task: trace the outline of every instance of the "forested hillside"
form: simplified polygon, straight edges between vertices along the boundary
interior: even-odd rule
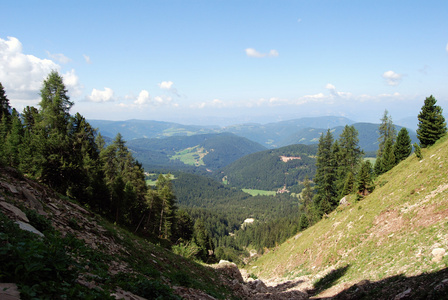
[[[231,186],[242,188],[246,188],[266,190],[276,190],[285,187],[295,192],[300,192],[299,184],[306,178],[310,178],[314,177],[315,171],[315,158],[317,147],[304,145],[292,145],[284,147],[255,153],[246,156],[228,166],[221,169],[217,174],[217,178],[226,182]]]
[[[177,168],[200,167],[203,169],[215,170],[229,164],[245,155],[266,149],[262,146],[249,140],[230,133],[221,133],[219,134],[201,134],[190,136],[177,136],[160,139],[136,139],[129,141],[127,145],[131,150],[136,158],[144,165],[146,169],[157,168],[169,168],[173,169]]]

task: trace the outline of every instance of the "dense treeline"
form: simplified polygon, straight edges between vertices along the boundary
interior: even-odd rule
[[[297,185],[307,177],[313,178],[316,169],[315,162],[316,146],[302,145],[291,145],[282,148],[258,152],[246,156],[219,171],[216,175],[219,179],[225,178],[230,185],[241,188],[246,188],[266,190],[276,190],[283,187],[290,188]],[[294,157],[301,158],[290,160],[286,162],[281,160],[281,156]]]
[[[77,199],[81,203],[106,216],[113,221],[146,234],[175,240],[181,233],[176,226],[176,212],[175,199],[169,179],[161,176],[155,189],[147,189],[142,165],[134,159],[120,134],[107,147],[104,140],[79,113],[72,116],[69,112],[74,103],[69,98],[62,77],[54,71],[45,79],[40,93],[41,99],[38,108],[27,106],[21,114],[11,108],[2,85],[0,83],[0,105],[1,109],[0,136],[0,163],[14,167],[20,171],[46,184],[61,194]]]

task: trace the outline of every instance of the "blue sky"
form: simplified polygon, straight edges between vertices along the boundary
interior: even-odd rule
[[[344,116],[357,121],[378,122],[386,108],[395,120],[418,114],[425,98],[432,94],[448,113],[448,1],[287,1],[202,0],[152,1],[110,1],[3,1],[0,22],[0,79],[13,107],[21,110],[27,105],[37,106],[42,81],[53,68],[60,72],[75,104],[71,113],[79,112],[87,118],[116,120],[147,119],[193,124],[230,124],[246,122],[265,123],[309,116]]]

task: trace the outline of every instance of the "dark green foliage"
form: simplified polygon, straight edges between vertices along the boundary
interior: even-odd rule
[[[44,81],[43,86],[40,92],[41,96],[40,108],[40,112],[43,116],[44,127],[48,127],[50,130],[54,130],[63,134],[66,132],[66,128],[69,121],[70,116],[69,112],[74,103],[69,99],[68,92],[63,82],[63,78],[55,71],[52,71]]]
[[[176,228],[174,231],[173,236],[173,240],[178,241],[187,241],[191,240],[193,236],[194,226],[193,222],[189,214],[184,210],[177,210],[176,213],[175,219],[176,221],[176,225],[175,223]]]
[[[339,141],[340,152],[339,157],[340,155],[339,167],[343,170],[342,174],[344,179],[350,172],[355,173],[358,166],[364,153],[359,146],[359,142],[358,133],[354,126],[350,126],[346,125],[343,132],[339,137],[338,141]]]
[[[423,157],[420,146],[416,143],[414,143],[413,148],[414,146],[414,151],[416,155],[416,156],[419,160],[423,159]]]
[[[205,227],[205,225],[202,219],[199,219],[195,222],[194,227],[194,233],[193,240],[196,245],[199,246],[200,250],[198,254],[199,258],[204,261],[207,261],[209,255],[209,251],[213,252],[214,248],[214,244],[210,235],[207,231]]]
[[[74,246],[69,237],[61,238],[46,229],[46,238],[38,238],[35,234],[22,230],[2,213],[0,211],[0,266],[0,277],[2,282],[13,282],[17,284],[21,293],[21,299],[111,299],[108,292],[88,288],[79,284],[77,280],[80,268],[79,263],[72,258],[73,253],[82,247],[82,243]],[[43,224],[42,219],[36,223],[38,217],[28,213],[34,225]]]
[[[377,157],[382,157],[384,148],[386,147],[387,140],[390,139],[390,140],[393,146],[394,143],[396,138],[396,129],[393,123],[392,118],[392,117],[388,115],[388,111],[386,109],[383,116],[381,119],[381,123],[378,129],[379,131],[379,139],[378,137],[379,147],[377,153]]]
[[[304,214],[303,213],[300,217],[299,221],[298,230],[301,231],[306,229],[307,227],[308,229],[309,224],[308,217]]]
[[[385,173],[392,169],[396,164],[395,157],[393,149],[392,140],[388,139],[386,142],[381,160],[381,173]]]
[[[445,134],[447,130],[446,125],[445,119],[442,114],[442,108],[436,104],[437,100],[432,96],[426,98],[420,112],[418,116],[419,123],[418,124],[417,135],[420,142],[420,146],[423,148],[433,145],[437,140]]]
[[[374,173],[377,175],[381,175],[383,173],[382,170],[382,159],[381,157],[377,157],[375,161],[374,168]]]
[[[10,107],[9,101],[7,97],[3,86],[1,82],[0,83],[0,121],[4,116],[7,117],[11,114],[11,105]]]
[[[372,192],[374,188],[373,184],[373,180],[372,176],[373,172],[372,167],[370,161],[366,161],[364,162],[363,162],[359,173],[357,177],[357,190],[359,195],[365,196]]]
[[[266,148],[245,138],[228,133],[221,133],[217,134],[201,134],[190,136],[176,136],[159,139],[137,139],[129,141],[128,147],[134,151],[136,159],[140,161],[147,167],[181,167],[186,165],[179,160],[173,160],[170,158],[178,152],[192,147],[203,148],[207,153],[203,159],[205,166],[200,168],[205,169],[205,168],[213,170],[226,166],[244,156],[252,153],[265,150]],[[189,167],[193,169],[198,167]]]
[[[346,177],[343,189],[341,195],[344,196],[351,194],[354,190],[355,178],[353,173],[351,172],[349,172]],[[362,173],[362,170],[361,171]]]
[[[315,160],[312,156],[316,155],[316,147],[304,145],[292,145],[276,149],[263,151],[248,155],[236,161],[230,165],[220,170],[216,175],[219,180],[226,179],[229,185],[240,188],[246,188],[268,190],[276,190],[285,186],[287,189],[297,185],[297,181],[303,181],[306,177],[313,178],[316,169]],[[281,156],[294,157],[300,157],[300,159],[295,159],[285,162],[281,160]]]
[[[313,199],[314,205],[320,216],[321,216],[325,213],[329,213],[336,204],[337,202],[337,188],[335,184],[337,172],[336,163],[333,153],[333,137],[329,129],[326,134],[322,134],[319,141],[316,164],[317,167],[315,179],[315,186],[316,194]]]
[[[396,143],[394,145],[394,150],[393,148],[395,159],[397,164],[408,157],[411,154],[412,150],[411,138],[409,136],[408,132],[406,128],[402,128],[399,132],[398,134]]]

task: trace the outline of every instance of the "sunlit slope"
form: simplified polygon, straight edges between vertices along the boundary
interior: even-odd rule
[[[448,264],[448,256],[435,256],[437,251],[448,250],[448,141],[446,137],[428,149],[423,149],[423,160],[419,161],[414,154],[387,173],[377,179],[375,191],[360,202],[356,202],[352,199],[350,205],[340,207],[314,226],[297,235],[251,264],[246,269],[262,278],[282,277],[289,279],[307,275],[314,281],[335,269],[343,271],[335,283],[356,282],[365,279],[373,281],[400,274],[408,276],[432,272],[445,268]]]

